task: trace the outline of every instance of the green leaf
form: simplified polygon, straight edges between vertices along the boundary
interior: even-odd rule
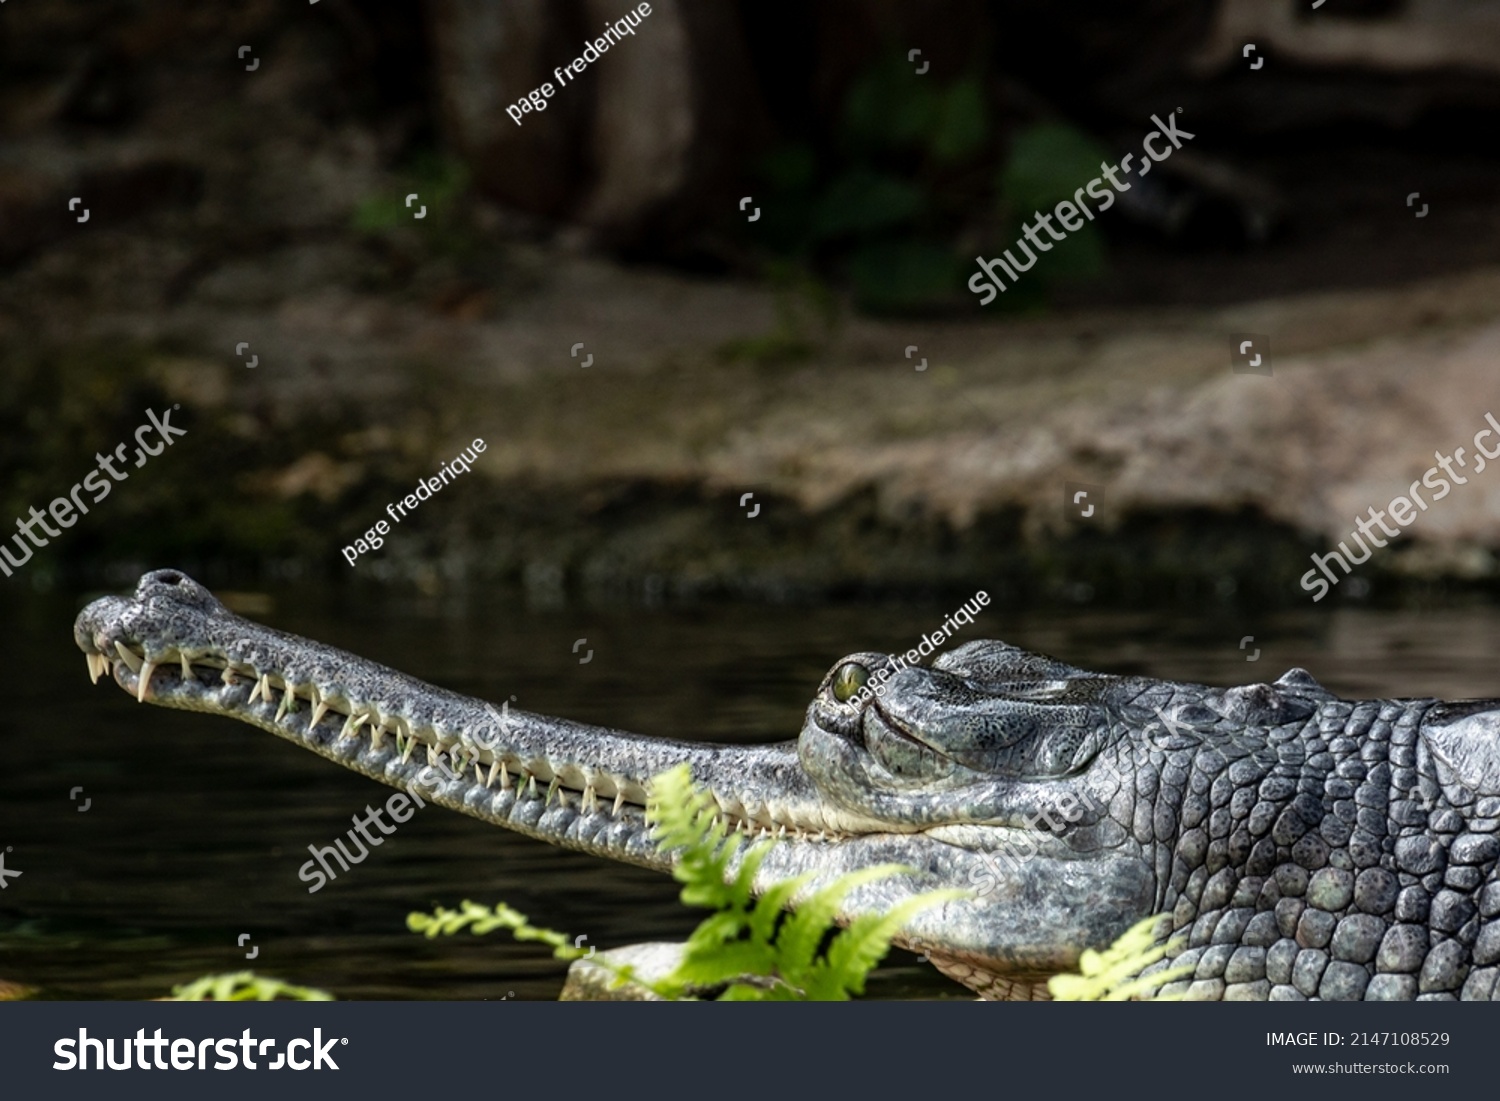
[[[944,162],[959,162],[975,155],[983,148],[989,132],[986,104],[981,83],[977,77],[966,77],[952,84],[942,96],[937,121],[931,137],[931,152],[935,159]]]
[[[903,64],[902,55],[893,53],[885,56],[861,73],[851,86],[844,105],[842,143],[856,153],[908,149],[919,145],[932,131],[940,109],[938,92],[925,81],[912,79],[911,65]]]
[[[690,936],[687,944],[690,949],[704,948],[709,949],[721,944],[737,941],[748,929],[748,924],[743,913],[736,910],[718,911],[704,919]]]
[[[854,920],[834,938],[826,953],[830,977],[851,994],[863,994],[865,976],[888,954],[891,939],[917,914],[937,904],[970,896],[970,892],[958,888],[930,892],[903,900],[884,914],[862,915]]]
[[[1048,210],[1100,175],[1101,163],[1109,160],[1105,149],[1081,131],[1061,123],[1043,123],[1021,131],[1013,140],[1009,158],[1000,178],[1000,191],[1019,217],[1028,218],[1033,210]]]
[[[886,864],[858,870],[844,875],[797,906],[796,912],[782,924],[777,946],[783,973],[791,982],[808,970],[825,932],[831,927],[845,896],[855,888],[869,882],[912,870],[901,865]]]
[[[750,933],[758,940],[769,942],[774,934],[778,921],[797,893],[817,874],[810,872],[794,878],[778,882],[768,889],[757,902],[750,918]]]
[[[744,984],[733,984],[726,989],[717,1000],[727,1002],[754,1001],[778,1001],[797,1000],[795,993],[782,986],[763,987]]]
[[[949,247],[931,241],[918,239],[885,241],[863,246],[854,252],[849,262],[848,269],[860,307],[875,312],[897,312],[931,305],[953,294],[961,284],[960,276],[969,260],[961,263]]]
[[[859,166],[843,174],[832,183],[814,211],[812,234],[822,240],[845,236],[859,236],[903,225],[915,219],[926,207],[925,195],[917,187],[898,177]]]
[[[711,951],[690,951],[685,954],[671,978],[691,986],[716,987],[746,976],[768,976],[774,973],[776,958],[770,946],[746,941],[715,945]]]
[[[757,166],[758,175],[775,191],[783,193],[807,192],[815,185],[817,172],[817,157],[813,147],[805,142],[779,146],[761,158]]]
[[[1183,946],[1181,941],[1165,944],[1156,943],[1158,926],[1167,920],[1165,915],[1152,915],[1133,926],[1104,951],[1085,950],[1080,957],[1078,974],[1053,976],[1047,984],[1054,1000],[1086,1001],[1091,1000],[1130,1000],[1193,972],[1192,965],[1184,965],[1139,977],[1139,972],[1162,958],[1165,954]],[[1175,1000],[1172,996],[1156,1000]]]
[[[208,976],[174,987],[169,1001],[269,1001],[273,1000],[332,1001],[334,996],[322,990],[292,985],[273,978],[258,976],[252,970]]]

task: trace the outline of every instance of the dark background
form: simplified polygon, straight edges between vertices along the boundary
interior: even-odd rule
[[[1259,605],[1298,601],[1307,556],[1477,427],[1495,298],[1500,29],[1491,5],[1427,0],[1073,2],[667,2],[518,128],[504,112],[626,6],[606,0],[175,3],[48,0],[0,11],[0,504],[19,515],[69,488],[161,402],[179,402],[191,435],[25,569],[33,586],[65,577],[124,581],[165,559],[216,580],[315,577],[440,588],[468,578],[546,589],[768,595],[962,589],[1003,573],[1002,599],[1196,600],[1228,589]],[[986,309],[963,287],[977,255],[997,255],[1034,211],[1070,194],[1177,108],[1193,140]],[[1500,538],[1486,490],[1471,491],[1335,594],[1488,587]],[[474,436],[502,438],[470,485],[350,572],[338,551]],[[1276,384],[1228,375],[1231,336],[1268,335],[1279,365]],[[1061,509],[1067,480],[1110,487],[1109,510],[1082,526]],[[1444,355],[1471,337],[1479,348],[1456,376]],[[744,491],[767,504],[761,520],[740,524]]]

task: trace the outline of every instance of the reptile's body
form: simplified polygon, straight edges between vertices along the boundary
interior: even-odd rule
[[[1033,997],[1047,976],[1073,967],[1082,948],[1104,946],[1141,917],[1165,911],[1190,945],[1175,961],[1196,963],[1189,996],[1213,999],[1491,999],[1500,969],[1500,702],[1341,701],[1297,669],[1273,683],[1226,689],[1090,673],[996,642],[970,642],[924,667],[895,671],[872,703],[853,699],[866,679],[890,665],[888,655],[856,653],[837,664],[819,688],[798,741],[748,748],[669,742],[490,706],[338,650],[239,619],[183,574],[165,569],[144,576],[133,599],[100,599],[81,613],[74,632],[96,675],[105,671],[137,699],[244,719],[390,785],[431,787],[430,800],[562,846],[664,870],[669,864],[647,837],[643,809],[648,778],[684,759],[737,829],[779,839],[759,872],[761,885],[812,870],[826,877],[885,861],[911,865],[917,872],[867,885],[848,896],[845,918],[935,887],[969,887],[974,896],[929,909],[897,941],[925,951],[941,969],[990,997]]]

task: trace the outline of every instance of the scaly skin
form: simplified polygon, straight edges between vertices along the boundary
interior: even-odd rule
[[[1270,683],[1227,689],[1089,673],[997,642],[970,642],[923,668],[899,668],[870,703],[856,688],[892,663],[887,655],[860,652],[837,663],[818,688],[797,742],[734,748],[654,739],[492,706],[416,680],[351,654],[240,619],[179,571],[145,574],[133,598],[102,598],[81,612],[74,631],[96,677],[105,671],[141,701],[240,718],[391,786],[424,790],[430,801],[564,847],[667,871],[672,861],[650,842],[643,816],[650,777],[684,760],[736,830],[775,840],[757,885],[815,872],[814,887],[844,872],[891,861],[915,870],[852,892],[841,919],[882,911],[918,891],[961,886],[972,894],[925,911],[896,939],[989,998],[1044,997],[1045,977],[1074,967],[1083,948],[1104,946],[1143,916],[1164,912],[1189,945],[1173,962],[1196,964],[1196,975],[1173,986],[1198,999],[1491,999],[1500,969],[1500,702],[1344,701],[1297,669]]]

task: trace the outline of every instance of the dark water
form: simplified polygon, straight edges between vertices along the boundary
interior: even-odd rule
[[[0,894],[0,980],[24,983],[53,998],[148,998],[199,975],[245,969],[357,998],[555,998],[565,969],[543,949],[497,934],[428,940],[405,931],[406,913],[464,900],[507,901],[543,925],[583,935],[600,947],[685,935],[699,916],[680,907],[668,878],[555,849],[438,808],[421,811],[365,860],[312,896],[296,876],[309,844],[328,845],[385,789],[246,725],[139,705],[106,682],[92,688],[71,636],[71,621],[87,596],[13,599],[1,609],[6,708],[4,765],[0,767],[0,846],[8,869],[24,872]],[[828,666],[847,651],[909,648],[960,602],[791,609],[760,605],[528,608],[519,596],[418,601],[341,594],[331,599],[288,590],[272,592],[258,619],[344,647],[453,689],[533,710],[665,736],[722,741],[769,741],[795,737],[810,693]],[[1349,695],[1500,696],[1500,613],[1485,607],[1392,611],[1305,612],[1251,622],[1236,613],[1010,612],[991,606],[964,638],[999,637],[1088,667],[1218,683],[1272,679],[1291,665],[1304,665],[1335,691]],[[903,952],[871,982],[875,996],[950,996],[959,990]]]

